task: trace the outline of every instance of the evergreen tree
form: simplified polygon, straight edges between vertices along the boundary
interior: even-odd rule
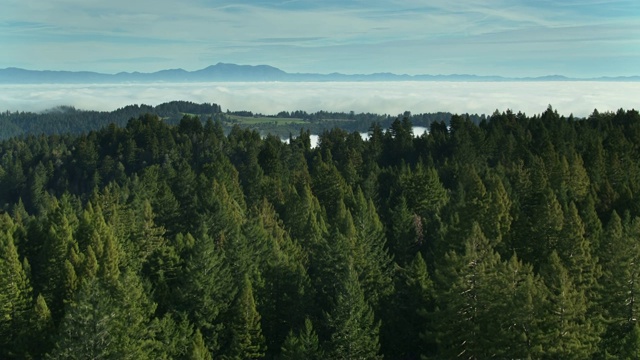
[[[207,348],[204,342],[201,332],[198,329],[196,332],[187,357],[188,360],[212,360],[212,357]]]
[[[401,196],[396,204],[390,210],[387,229],[387,236],[388,246],[395,262],[404,267],[413,257],[416,252],[420,249],[424,242],[422,221],[420,217],[410,212],[405,198]]]
[[[331,337],[327,349],[330,359],[381,359],[379,339],[380,322],[375,321],[373,311],[366,301],[353,266],[349,266],[342,281],[341,286],[336,296],[334,308],[326,316],[326,320],[332,330]]]
[[[77,359],[100,358],[139,359],[154,358],[152,351],[155,347],[151,325],[151,316],[155,309],[155,305],[149,302],[136,275],[128,272],[123,274],[115,288],[99,279],[94,279],[83,283],[74,302],[70,304],[61,324],[54,351],[50,354],[50,359]]]
[[[558,253],[570,274],[573,283],[579,290],[584,292],[587,297],[593,304],[594,307],[597,302],[598,286],[597,282],[601,275],[601,268],[597,262],[597,257],[594,257],[590,242],[585,236],[585,227],[575,204],[571,202],[565,212],[565,218],[560,242],[557,248]]]
[[[583,359],[588,358],[596,351],[597,339],[597,330],[591,320],[587,315],[587,299],[582,291],[575,286],[568,271],[563,265],[557,252],[553,251],[545,271],[545,280],[547,288],[547,300],[545,312],[543,316],[545,329],[545,335],[541,345],[546,357],[568,359]]]
[[[399,268],[395,275],[395,291],[391,299],[382,310],[383,321],[381,329],[381,336],[382,350],[388,358],[418,359],[421,354],[427,356],[435,354],[435,344],[433,322],[430,316],[433,312],[433,283],[427,270],[427,266],[419,251],[411,262],[404,268]]]
[[[257,310],[253,294],[252,286],[248,276],[245,275],[244,282],[236,300],[233,321],[231,325],[231,342],[229,352],[227,359],[241,360],[248,359],[259,359],[264,357],[265,347],[265,340],[261,330],[260,319],[260,315]]]
[[[289,330],[293,325],[301,322],[310,310],[312,299],[310,290],[311,284],[306,269],[308,262],[307,257],[300,245],[292,241],[278,219],[275,210],[265,199],[260,204],[260,208],[255,210],[257,219],[253,217],[249,218],[245,226],[245,235],[251,247],[252,261],[259,269],[261,282],[253,286],[256,299],[260,299],[258,310],[262,315],[261,323],[263,332],[267,337],[267,357],[271,357],[278,352]]]
[[[529,359],[542,357],[544,332],[544,321],[545,289],[540,277],[534,275],[532,266],[522,263],[514,254],[503,268],[497,279],[498,285],[496,295],[501,296],[503,300],[496,304],[498,310],[494,315],[496,322],[501,325],[498,333],[493,334],[494,340],[493,344],[497,351],[496,355],[500,358],[514,358]]]
[[[353,219],[355,231],[353,255],[354,265],[358,274],[360,283],[365,294],[365,298],[374,309],[378,311],[378,305],[382,298],[388,297],[393,291],[392,274],[392,259],[386,248],[386,238],[383,227],[372,200],[366,200],[362,191],[358,190],[356,194],[356,207]]]
[[[30,337],[30,342],[29,351],[33,358],[43,358],[43,355],[51,349],[52,345],[52,335],[54,332],[53,320],[45,299],[40,295],[38,295],[34,306],[31,318]]]
[[[29,335],[32,294],[31,285],[24,266],[19,260],[18,254],[10,229],[0,228],[0,355],[4,358],[20,358],[25,356],[27,339]],[[3,213],[4,220],[9,224],[13,224],[7,215]]]
[[[63,208],[58,207],[51,216],[48,222],[44,225],[49,227],[46,234],[47,241],[44,244],[40,257],[44,260],[42,272],[38,273],[42,289],[42,293],[51,309],[55,324],[62,318],[65,301],[70,300],[69,295],[77,284],[75,280],[75,268],[65,264],[70,258],[70,252],[78,253],[78,246],[73,237],[73,230],[65,213]]]
[[[185,268],[177,277],[172,285],[176,287],[175,294],[175,304],[176,310],[185,312],[192,323],[201,331],[209,350],[212,354],[217,354],[220,349],[219,339],[223,332],[224,326],[221,317],[230,307],[236,291],[232,277],[222,252],[216,248],[213,239],[204,234],[195,239],[189,234],[183,237],[186,244],[190,244],[185,256]]]
[[[439,349],[438,354],[448,358],[483,359],[497,356],[502,350],[494,340],[495,334],[500,334],[501,326],[500,318],[501,288],[499,275],[502,271],[503,265],[498,254],[494,252],[478,224],[474,222],[471,233],[465,242],[465,253],[449,252],[445,257],[445,262],[436,272],[439,285],[436,294],[436,310],[434,315]]]
[[[605,232],[601,262],[603,270],[601,281],[601,303],[607,327],[602,339],[601,353],[605,353],[612,357],[621,357],[626,348],[625,343],[636,329],[639,310],[635,297],[637,292],[640,279],[640,270],[637,265],[640,260],[640,247],[637,242],[640,235],[640,219],[636,218],[633,222],[628,221],[624,223],[614,210]]]
[[[283,344],[281,349],[280,360],[295,360],[299,359],[318,360],[324,359],[323,353],[319,343],[318,337],[313,328],[312,322],[307,318],[304,323],[304,328],[300,331],[298,335],[294,335],[293,331],[290,331]]]

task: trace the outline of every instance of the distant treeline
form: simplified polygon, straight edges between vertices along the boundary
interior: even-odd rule
[[[181,119],[184,114],[197,114],[203,116],[213,116],[222,112],[219,104],[211,103],[205,103],[199,104],[186,101],[173,101],[155,106],[143,105],[131,105],[109,112],[101,111],[81,110],[68,106],[61,106],[40,113],[28,112],[8,112],[0,113],[0,139],[7,139],[11,137],[27,135],[81,134],[104,127],[112,123],[121,127],[126,125],[129,119],[138,117],[142,114],[149,113],[157,115],[162,118],[168,123],[175,124]]]
[[[110,112],[100,111],[81,110],[68,106],[61,106],[40,113],[28,112],[8,112],[0,113],[0,140],[8,139],[12,137],[30,135],[47,135],[80,134],[98,130],[112,123],[123,128],[131,118],[136,118],[144,114],[158,115],[167,124],[176,125],[184,115],[194,115],[199,117],[203,123],[210,118],[215,121],[220,121],[225,133],[229,133],[232,127],[237,124],[258,131],[263,135],[271,134],[286,138],[291,134],[297,134],[302,130],[307,130],[314,134],[320,134],[324,131],[337,127],[350,132],[367,132],[373,123],[377,123],[386,128],[398,117],[407,117],[416,126],[428,127],[435,122],[449,123],[453,114],[445,112],[413,114],[409,112],[399,115],[364,113],[319,111],[311,114],[301,110],[280,112],[276,115],[266,115],[249,111],[232,111],[222,112],[220,105],[213,103],[198,104],[186,101],[173,101],[156,106],[142,105],[130,105]],[[243,122],[236,119],[230,119],[229,115],[251,118],[288,118],[302,121],[275,124],[271,122]],[[468,115],[471,121],[477,124],[487,117],[483,115]]]

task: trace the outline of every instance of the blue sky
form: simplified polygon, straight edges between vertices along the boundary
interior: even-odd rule
[[[388,72],[414,74],[451,74],[458,73],[525,77],[558,74],[575,77],[620,76],[640,75],[640,0],[430,0],[366,0],[209,1],[205,0],[4,0],[0,17],[0,68],[17,67],[32,69],[83,70],[113,73],[124,71],[150,72],[170,68],[198,69],[220,62],[244,64],[269,64],[289,72],[350,73]]]

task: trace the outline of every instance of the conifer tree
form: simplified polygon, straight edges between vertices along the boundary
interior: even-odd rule
[[[114,284],[106,284],[100,279],[93,279],[83,283],[75,299],[70,305],[62,321],[56,342],[55,348],[50,355],[52,359],[116,358],[125,359],[142,359],[153,358],[152,348],[154,349],[152,328],[149,323],[156,306],[149,302],[136,275],[126,272],[121,278],[114,289]]]
[[[496,350],[496,356],[500,358],[520,358],[524,359],[541,358],[543,349],[542,344],[545,330],[543,316],[545,296],[545,288],[540,278],[533,273],[532,265],[522,263],[514,254],[505,265],[496,280],[498,284],[495,294],[498,298],[497,311],[494,315],[496,323],[500,324],[498,332],[493,334],[494,340],[493,346]]]
[[[111,331],[115,320],[113,300],[96,278],[85,282],[76,295],[75,301],[69,305],[59,329],[54,349],[49,355],[48,359],[72,359],[103,358],[116,355],[116,350],[111,346],[114,342]]]
[[[42,358],[44,354],[50,350],[52,346],[52,340],[54,329],[51,313],[46,303],[46,300],[40,295],[38,295],[35,303],[31,317],[30,335],[30,339],[29,353],[35,358]]]
[[[390,252],[396,262],[401,266],[405,266],[412,259],[414,255],[423,244],[422,222],[420,217],[410,212],[405,197],[401,196],[396,203],[390,210],[387,229],[387,241]]]
[[[583,291],[589,300],[596,304],[598,295],[597,282],[601,275],[601,269],[597,262],[597,258],[593,254],[591,244],[585,236],[585,226],[579,214],[575,203],[571,202],[565,212],[565,218],[561,235],[557,249],[558,253],[566,267],[572,279],[573,284],[581,291]]]
[[[20,358],[25,356],[27,339],[29,335],[32,295],[32,289],[23,265],[19,260],[18,254],[10,229],[0,228],[0,356],[10,358]],[[13,224],[6,214],[2,214],[8,223]]]
[[[142,263],[144,263],[150,255],[162,247],[165,243],[164,233],[165,235],[165,229],[156,225],[154,221],[155,216],[151,205],[149,201],[145,200],[143,204],[141,225],[138,234],[135,234],[138,238],[134,240],[138,255],[138,260]]]
[[[506,252],[506,245],[502,241],[509,233],[511,229],[513,218],[511,212],[512,202],[509,195],[506,190],[502,179],[496,174],[490,173],[485,181],[488,193],[486,201],[487,205],[486,212],[481,220],[482,221],[481,228],[492,244],[497,250],[501,250]]]
[[[290,331],[283,344],[281,349],[280,360],[295,360],[299,359],[318,360],[324,359],[323,352],[320,346],[318,337],[313,328],[312,322],[307,318],[304,323],[304,328],[295,336],[293,331]]]
[[[448,358],[460,357],[468,359],[478,359],[498,356],[500,348],[494,341],[493,334],[499,334],[501,325],[500,318],[501,287],[498,281],[503,265],[498,254],[494,252],[478,224],[474,222],[471,233],[465,242],[465,253],[449,252],[445,257],[445,261],[436,272],[439,289],[436,293],[436,310],[434,316],[436,327],[439,355]]]
[[[339,360],[356,359],[381,359],[379,337],[380,322],[375,320],[373,311],[366,301],[355,270],[353,266],[349,266],[343,276],[340,287],[336,296],[333,309],[326,316],[326,320],[332,331],[331,337],[327,347],[327,352],[330,358]]]
[[[636,320],[640,311],[634,295],[639,291],[640,271],[639,265],[640,257],[640,246],[637,242],[640,235],[640,219],[636,218],[633,222],[628,220],[624,223],[614,210],[603,237],[603,249],[601,259],[603,274],[601,280],[601,306],[607,326],[606,331],[603,335],[603,341],[600,352],[612,356],[622,356],[625,342],[638,325]]]
[[[235,295],[236,288],[223,253],[217,249],[213,240],[204,233],[196,238],[187,233],[183,240],[189,248],[185,250],[184,261],[185,267],[171,285],[176,287],[174,295],[175,309],[184,312],[197,329],[201,331],[210,352],[214,355],[221,349],[219,339],[222,334],[224,327],[221,316],[228,310]]]
[[[193,341],[189,350],[187,357],[188,360],[212,360],[212,357],[205,344],[203,339],[202,334],[199,330],[196,330]]]
[[[392,358],[417,359],[422,355],[426,356],[433,355],[435,350],[435,341],[432,315],[433,311],[433,283],[427,270],[427,266],[420,252],[418,252],[411,263],[395,272],[395,290],[389,302],[386,303],[382,310],[383,321],[381,329],[381,340],[382,350],[387,357]]]
[[[73,231],[67,217],[62,208],[58,207],[53,214],[45,226],[48,226],[47,233],[47,240],[44,245],[40,255],[44,262],[42,272],[38,274],[42,288],[42,293],[51,309],[54,323],[57,323],[61,318],[63,314],[64,302],[70,300],[68,296],[72,291],[75,286],[75,268],[71,268],[65,263],[70,259],[69,255],[72,248],[75,253],[78,246],[73,237]]]
[[[273,207],[264,199],[253,216],[249,218],[245,226],[245,235],[250,245],[253,256],[253,263],[257,265],[262,281],[255,285],[252,281],[255,297],[261,300],[258,304],[258,311],[263,314],[261,322],[263,331],[267,335],[267,357],[273,356],[280,348],[289,330],[293,325],[301,322],[310,309],[312,300],[310,293],[311,284],[306,269],[308,262],[307,257],[300,245],[292,241],[282,226]]]
[[[234,314],[231,326],[231,342],[228,356],[226,358],[231,360],[260,359],[264,357],[265,353],[265,339],[262,333],[260,321],[261,317],[257,310],[254,297],[251,283],[248,276],[245,275],[243,285],[240,290],[234,306]]]
[[[353,241],[354,264],[366,298],[374,310],[378,310],[379,301],[393,293],[392,272],[392,259],[386,249],[386,237],[383,226],[379,218],[372,199],[366,200],[362,191],[358,189],[355,197],[356,205],[353,218],[355,233]]]
[[[597,329],[587,314],[587,299],[582,291],[575,286],[568,271],[563,265],[556,251],[553,251],[544,271],[547,290],[547,299],[546,308],[543,316],[545,329],[545,333],[542,343],[542,348],[546,357],[568,359],[583,359],[588,358],[596,351],[597,339]]]

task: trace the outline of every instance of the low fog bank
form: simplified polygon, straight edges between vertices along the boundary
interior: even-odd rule
[[[562,115],[588,116],[595,108],[601,112],[640,107],[640,83],[628,82],[568,82],[403,82],[251,83],[178,83],[91,85],[74,84],[70,85],[45,84],[41,85],[0,85],[0,111],[42,111],[59,105],[69,105],[80,109],[110,111],[132,104],[142,104],[155,105],[174,100],[217,103],[225,110],[249,110],[255,113],[274,114],[280,111],[304,110],[311,113],[320,110],[365,112],[397,115],[407,110],[416,113],[439,112],[490,114],[497,110],[511,109],[515,112],[521,111],[529,115],[542,113],[550,103]]]

